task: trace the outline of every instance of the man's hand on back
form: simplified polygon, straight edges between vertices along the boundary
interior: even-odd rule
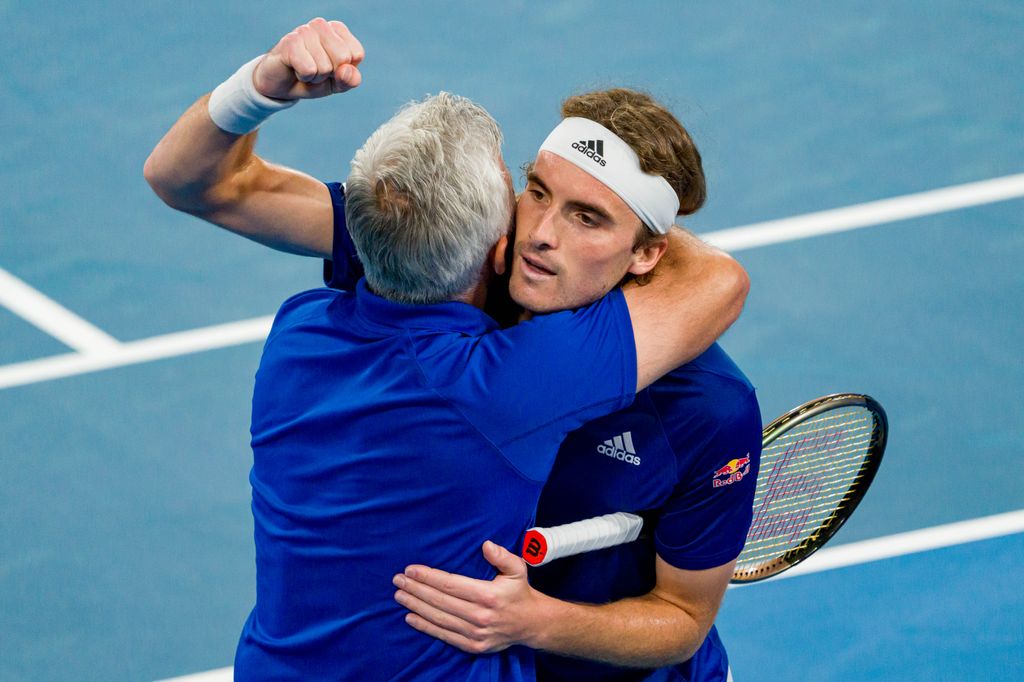
[[[364,48],[343,22],[317,18],[287,33],[258,65],[253,75],[253,83],[259,93],[277,99],[312,99],[346,91],[358,86],[362,78],[358,68],[365,55]]]
[[[528,582],[526,562],[491,541],[483,546],[484,557],[499,571],[498,576],[489,581],[473,579],[420,565],[408,566],[403,574],[396,575],[393,582],[399,589],[395,596],[396,601],[411,611],[405,619],[412,627],[469,653],[480,654],[497,652],[517,643],[530,645],[532,632],[540,625],[542,604],[554,600],[531,588]]]

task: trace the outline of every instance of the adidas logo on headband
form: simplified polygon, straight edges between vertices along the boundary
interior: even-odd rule
[[[581,140],[570,145],[573,149],[582,153],[602,166],[606,166],[606,162],[603,157],[604,151],[604,140]]]

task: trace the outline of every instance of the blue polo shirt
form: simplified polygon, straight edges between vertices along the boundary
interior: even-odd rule
[[[391,578],[412,562],[487,580],[496,574],[479,551],[484,538],[515,548],[532,522],[541,488],[565,434],[597,416],[623,408],[634,399],[637,358],[625,299],[617,291],[585,309],[550,315],[503,331],[483,312],[467,304],[405,305],[376,296],[361,279],[353,291],[321,289],[299,294],[283,303],[266,342],[255,382],[251,431],[254,460],[251,476],[257,571],[257,602],[245,625],[236,654],[235,673],[239,680],[529,680],[533,677],[532,653],[520,646],[489,656],[470,656],[412,629],[404,621],[405,609],[394,601]]]

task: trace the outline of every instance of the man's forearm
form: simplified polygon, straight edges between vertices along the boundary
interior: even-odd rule
[[[621,666],[652,668],[685,662],[697,651],[707,634],[689,614],[678,606],[652,594],[601,605],[577,604],[546,597],[536,619],[537,626],[524,643],[528,646],[561,655],[599,661]]]
[[[684,316],[697,323],[704,333],[693,333],[691,342],[695,349],[699,346],[707,347],[725,331],[739,316],[749,290],[749,278],[743,268],[728,254],[705,243],[684,229],[674,229],[669,236],[669,246],[651,281],[656,289],[660,286],[663,303],[675,306],[681,304],[679,309],[685,311]]]
[[[701,645],[716,616],[735,562],[708,569],[682,570],[656,558],[656,586],[646,595],[601,605],[574,604],[545,595],[529,585],[525,561],[505,549],[490,542],[484,544],[484,556],[500,573],[492,580],[480,580],[414,564],[395,577],[396,600],[410,611],[405,622],[418,630],[470,653],[492,653],[517,643],[563,655],[637,667],[657,667],[688,660]]]

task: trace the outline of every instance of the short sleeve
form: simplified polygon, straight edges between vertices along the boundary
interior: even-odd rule
[[[476,339],[462,371],[446,371],[447,376],[457,376],[456,384],[441,390],[458,398],[463,415],[527,477],[538,481],[546,479],[561,441],[570,432],[590,420],[629,406],[635,395],[637,375],[635,345],[628,309],[622,292],[616,289],[595,303],[579,309],[540,316],[510,328],[491,332]],[[440,367],[444,358],[421,358],[423,366]]]
[[[695,439],[693,434],[669,434],[676,447],[690,449],[694,456],[681,458],[688,463],[671,498],[661,509],[655,533],[655,544],[658,555],[669,564],[685,570],[701,570],[725,564],[737,557],[742,550],[752,518],[752,507],[761,453],[761,417],[754,390],[748,386],[724,388],[719,394],[719,402],[708,407],[706,437]]]
[[[332,260],[323,262],[323,276],[325,285],[331,288],[343,290],[353,290],[357,281],[365,274],[346,224],[344,186],[340,183],[325,183],[330,193],[333,209],[333,227]]]

